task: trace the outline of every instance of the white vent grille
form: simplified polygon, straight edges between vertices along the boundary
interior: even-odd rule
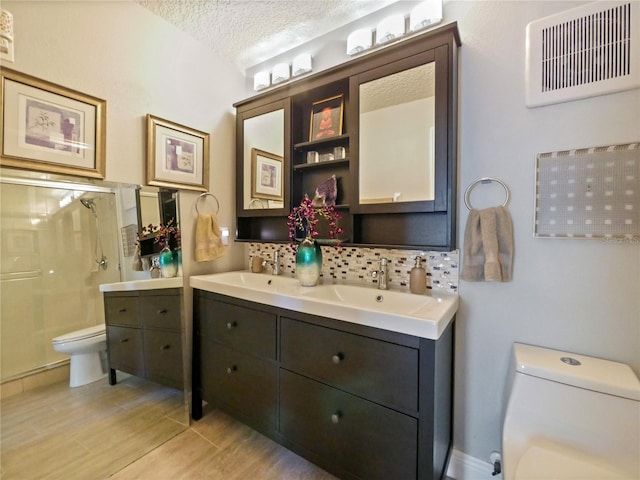
[[[590,4],[530,23],[527,27],[527,106],[531,107],[561,102],[640,87],[640,56],[638,2],[619,2],[603,1]]]

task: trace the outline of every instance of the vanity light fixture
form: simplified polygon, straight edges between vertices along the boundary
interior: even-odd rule
[[[372,47],[372,33],[371,29],[358,29],[353,32],[348,36],[347,41],[347,55],[354,55],[368,49]]]
[[[270,81],[270,73],[267,71],[260,71],[255,74],[254,79],[254,90],[258,91],[266,88],[270,86],[271,82]]]
[[[310,54],[306,53],[305,54],[301,54],[295,57],[292,62],[292,76],[298,76],[308,72],[312,71],[312,58]]]
[[[376,42],[378,45],[386,43],[405,34],[405,20],[403,14],[394,14],[382,20],[378,25],[376,31]]]
[[[442,0],[427,0],[415,6],[410,13],[410,31],[414,32],[427,27],[432,26],[441,22],[443,18],[442,5]]]
[[[272,74],[272,84],[275,85],[289,80],[290,76],[290,67],[288,63],[278,63],[273,67]]]

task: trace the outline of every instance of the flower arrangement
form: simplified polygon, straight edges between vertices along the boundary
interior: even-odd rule
[[[328,233],[329,237],[334,238],[343,233],[343,229],[339,227],[338,222],[342,217],[336,210],[334,205],[329,206],[325,205],[321,207],[314,207],[313,202],[306,194],[298,207],[294,207],[288,216],[289,240],[292,245],[296,245],[296,240],[295,235],[297,230],[303,230],[307,239],[312,240],[318,236],[316,228],[319,221],[319,217],[327,220],[329,227]]]
[[[158,225],[149,224],[148,226],[144,226],[138,236],[138,240],[144,239],[145,240],[154,237],[154,243],[158,244],[160,248],[164,248],[168,243],[170,244],[174,243],[170,240],[173,238],[178,246],[180,245],[181,235],[180,230],[174,225],[174,221],[172,218],[166,225],[162,224]]]

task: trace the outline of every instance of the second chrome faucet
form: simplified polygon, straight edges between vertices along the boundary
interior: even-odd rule
[[[273,255],[273,260],[265,260],[264,263],[266,265],[270,265],[272,268],[272,275],[279,275],[281,266],[280,265],[280,253],[279,251],[275,251]]]
[[[380,266],[379,270],[374,270],[371,275],[378,280],[378,289],[386,290],[389,289],[388,280],[389,266],[389,262],[387,258],[382,258],[378,261],[380,262]]]

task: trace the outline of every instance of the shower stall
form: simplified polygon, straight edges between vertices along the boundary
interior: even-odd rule
[[[103,302],[99,288],[100,284],[120,281],[121,251],[120,247],[118,189],[106,186],[34,180],[3,175],[0,179],[0,349],[1,382],[12,380],[53,366],[69,358],[54,351],[50,342],[54,337],[104,322]]]

